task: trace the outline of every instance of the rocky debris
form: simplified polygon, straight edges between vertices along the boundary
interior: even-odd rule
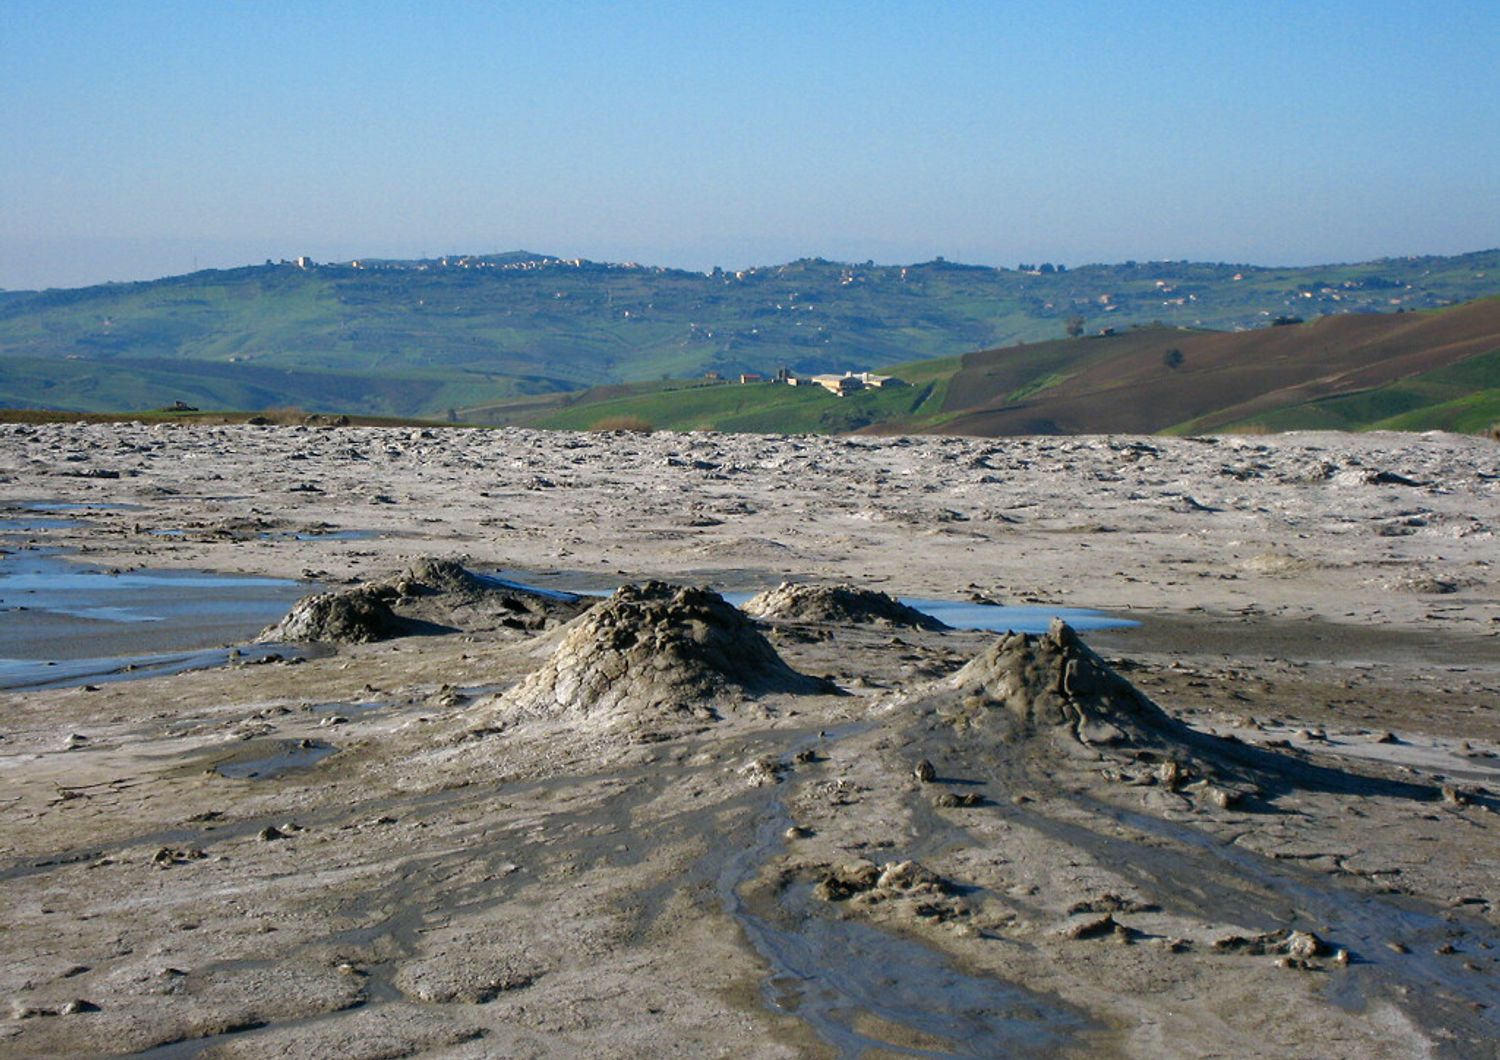
[[[814,889],[814,896],[823,901],[844,901],[857,894],[873,889],[880,876],[880,869],[872,862],[864,860],[854,862],[832,867]]]
[[[1221,810],[1231,809],[1241,804],[1245,798],[1245,793],[1231,789],[1209,785],[1202,788],[1202,794],[1209,804]]]
[[[752,786],[759,787],[779,783],[788,766],[774,754],[767,754],[753,760],[741,768],[740,772]]]
[[[1157,912],[1160,908],[1157,904],[1120,896],[1111,892],[1073,903],[1067,911],[1070,916],[1082,913],[1112,913],[1116,912],[1137,913]]]
[[[903,913],[917,918],[944,921],[965,915],[968,910],[956,893],[954,885],[915,861],[888,862],[879,866],[867,860],[861,860],[829,868],[813,889],[813,897],[826,902],[848,902],[853,905],[866,906],[890,903]]]
[[[554,623],[570,619],[588,607],[589,602],[570,594],[537,592],[497,579],[473,573],[452,559],[423,558],[393,576],[348,589],[311,595],[298,602],[284,619],[262,632],[260,641],[365,643],[421,633],[436,633],[492,626],[528,631],[539,631]]]
[[[742,606],[744,612],[755,617],[805,622],[871,624],[906,627],[937,631],[949,629],[947,625],[883,592],[846,585],[827,586],[805,585],[783,582],[777,588],[760,593]]]
[[[936,778],[936,773],[935,768],[930,760],[924,758],[917,762],[913,770],[913,775],[917,781],[924,784],[933,782]]]
[[[38,1005],[18,1000],[12,1003],[10,1013],[11,1019],[18,1020],[101,1012],[99,1005],[85,999],[74,999],[57,1006]]]
[[[933,806],[937,808],[970,808],[984,804],[984,797],[980,794],[971,792],[965,793],[943,792],[933,798]]]
[[[862,859],[832,868],[814,890],[815,896],[826,901],[842,901],[861,894],[885,891],[885,896],[900,894],[945,895],[951,892],[951,886],[935,873],[915,861],[889,862],[879,866],[867,860]]]
[[[1101,915],[1089,915],[1077,917],[1063,924],[1056,932],[1058,938],[1069,940],[1087,940],[1113,936],[1120,932],[1128,933],[1129,929],[1118,923],[1111,914],[1106,913]]]
[[[1439,790],[1442,801],[1447,804],[1460,807],[1472,805],[1475,801],[1476,796],[1483,793],[1483,789],[1475,787],[1471,788],[1461,787],[1450,784],[1445,784],[1440,786]]]
[[[500,700],[507,707],[533,714],[570,717],[603,725],[638,724],[666,719],[706,721],[717,719],[719,707],[728,707],[745,697],[773,693],[812,695],[837,693],[831,682],[799,673],[787,665],[750,619],[710,590],[653,582],[626,586],[574,622],[547,663]]]
[[[1304,963],[1321,956],[1329,955],[1333,950],[1327,943],[1312,932],[1290,929],[1284,929],[1252,936],[1232,935],[1213,941],[1212,950],[1218,953],[1241,953],[1255,955],[1273,955]]]
[[[169,868],[175,865],[183,864],[206,858],[207,854],[203,850],[196,848],[183,849],[168,847],[161,847],[153,856],[151,860],[152,864],[159,868]]]

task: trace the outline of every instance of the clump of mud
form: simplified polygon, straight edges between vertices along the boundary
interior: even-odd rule
[[[503,629],[539,631],[572,618],[589,606],[589,602],[566,594],[545,594],[473,573],[452,559],[422,558],[391,577],[339,591],[316,594],[300,600],[283,620],[261,632],[260,641],[363,643],[410,635]]]
[[[671,719],[708,721],[719,717],[719,708],[744,697],[771,693],[830,694],[837,691],[829,682],[793,671],[747,617],[711,590],[650,582],[641,586],[627,585],[574,623],[546,664],[505,696],[501,702],[527,713],[568,717],[599,725],[655,723]]]
[[[751,616],[804,622],[882,624],[930,630],[943,630],[951,628],[935,618],[905,604],[883,592],[848,585],[826,586],[802,585],[784,582],[776,588],[760,593],[745,604],[742,609]]]
[[[947,685],[960,695],[960,721],[1000,716],[1007,736],[1020,737],[1043,731],[1061,731],[1086,744],[1150,743],[1184,728],[1094,653],[1065,622],[1055,619],[1046,634],[1036,635],[1012,633],[1001,638],[947,680]]]

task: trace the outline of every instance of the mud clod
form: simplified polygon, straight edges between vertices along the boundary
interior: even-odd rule
[[[877,865],[864,859],[830,869],[813,890],[814,897],[829,902],[847,901],[866,906],[894,901],[909,916],[927,919],[947,920],[964,912],[963,905],[952,895],[955,889],[952,884],[916,861],[908,860]]]
[[[1069,906],[1067,911],[1069,915],[1084,913],[1111,913],[1115,912],[1138,913],[1157,912],[1160,908],[1156,903],[1144,902],[1131,898],[1123,897],[1114,893],[1106,893],[1096,897],[1076,902]]]
[[[1076,918],[1062,925],[1057,931],[1057,937],[1068,940],[1087,940],[1114,936],[1123,927],[1109,913],[1099,915],[1088,915]]]
[[[1331,950],[1327,943],[1311,932],[1291,929],[1286,929],[1253,936],[1232,935],[1213,941],[1212,948],[1217,953],[1243,953],[1255,955],[1282,955],[1293,960],[1304,961],[1329,954]]]

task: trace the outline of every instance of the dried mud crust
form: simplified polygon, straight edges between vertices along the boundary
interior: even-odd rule
[[[1126,1050],[1193,1055],[1209,1047],[1205,1032],[1162,1017],[1150,999],[1162,991],[1200,989],[1224,1002],[1260,991],[1260,1002],[1302,1013],[1326,988],[1358,993],[1361,1011],[1326,1011],[1314,1024],[1283,1020],[1268,1034],[1231,1019],[1211,1029],[1220,1049],[1338,1055],[1336,1040],[1374,1019],[1393,1031],[1371,1054],[1396,1057],[1423,1044],[1431,1027],[1447,1027],[1457,1055],[1492,1055],[1500,917],[1483,870],[1471,862],[1448,879],[1426,872],[1422,846],[1438,834],[1492,833],[1496,799],[1462,803],[1434,782],[1414,782],[1379,764],[1336,762],[1222,740],[1184,725],[1149,700],[1059,624],[1046,635],[1002,637],[952,676],[892,707],[875,729],[840,743],[791,799],[786,853],[761,875],[762,893],[780,893],[799,880],[831,908],[938,940],[970,967],[1081,1003],[1072,976],[1089,967],[1099,995],[1084,1008],[1151,1011]],[[1405,999],[1421,993],[1430,1007],[1399,1013]],[[1369,817],[1387,822],[1379,836],[1368,834]],[[1457,894],[1435,905],[1429,896]]]
[[[207,1055],[833,1055],[856,1034],[862,1048],[995,1055],[987,1029],[1021,1023],[1054,1033],[1048,1055],[1494,1056],[1500,848],[1490,794],[1498,786],[1495,532],[1500,526],[1500,449],[1449,436],[1162,439],[865,439],[230,428],[201,431],[122,425],[4,432],[0,493],[11,500],[138,503],[6,545],[78,547],[91,562],[305,576],[333,584],[385,583],[416,554],[468,553],[473,569],[522,569],[526,583],[600,589],[655,575],[756,590],[790,579],[915,595],[1093,606],[1147,619],[1135,632],[1013,639],[851,622],[772,621],[760,630],[795,674],[831,674],[851,695],[833,696],[700,674],[658,704],[602,694],[529,710],[501,706],[580,626],[516,630],[461,583],[423,576],[388,601],[394,613],[460,631],[341,645],[337,652],[148,680],[7,694],[0,716],[0,902],[0,1056],[73,1055],[159,1047]],[[216,764],[304,743],[327,757],[259,779],[223,775]],[[798,952],[792,971],[754,942],[758,924]],[[266,516],[277,517],[230,534],[152,532]],[[226,452],[255,495],[223,480]]]

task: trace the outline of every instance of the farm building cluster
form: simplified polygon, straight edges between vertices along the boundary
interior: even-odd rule
[[[892,376],[886,376],[867,371],[861,372],[846,371],[842,374],[830,373],[807,376],[794,375],[788,368],[782,367],[771,377],[751,372],[741,373],[738,378],[740,384],[770,383],[794,386],[820,386],[837,396],[842,397],[867,388],[878,389],[905,385],[904,381]],[[719,373],[711,372],[705,377],[710,381],[716,382],[723,381]]]

